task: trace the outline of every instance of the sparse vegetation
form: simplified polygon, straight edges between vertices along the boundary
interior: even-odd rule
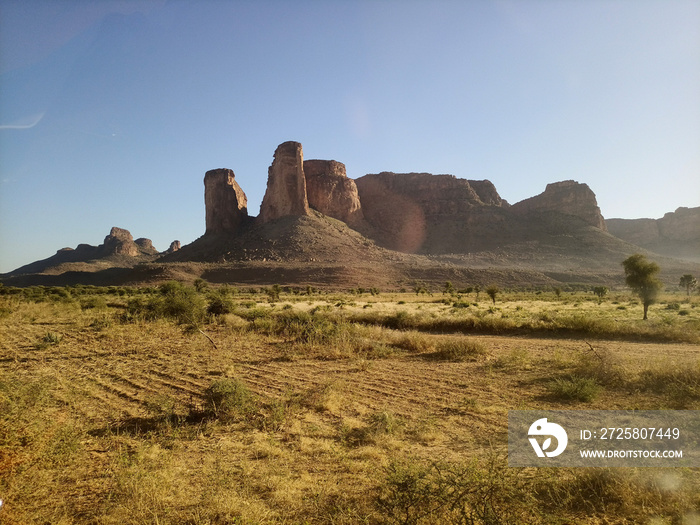
[[[416,523],[609,523],[688,522],[700,506],[700,481],[694,471],[679,469],[539,469],[538,474],[506,466],[504,425],[508,410],[518,408],[700,409],[700,363],[697,356],[700,328],[699,300],[680,290],[657,297],[665,307],[650,321],[639,320],[639,299],[615,290],[603,304],[589,292],[555,294],[500,290],[497,305],[470,303],[462,291],[443,297],[420,293],[347,294],[297,291],[280,287],[272,303],[267,289],[236,291],[205,282],[196,286],[170,283],[154,288],[70,288],[3,289],[0,298],[0,508],[2,523]],[[216,341],[216,348],[196,332],[182,327],[194,326]]]

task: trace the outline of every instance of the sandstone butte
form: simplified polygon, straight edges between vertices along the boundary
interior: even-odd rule
[[[435,175],[427,173],[398,173],[386,172],[366,175],[355,180],[348,177],[344,163],[333,160],[304,160],[302,144],[290,141],[277,146],[268,174],[267,186],[258,218],[248,218],[246,196],[236,181],[233,171],[226,169],[210,170],[205,176],[206,234],[235,233],[249,223],[265,224],[287,216],[307,216],[314,210],[341,221],[387,248],[411,253],[429,250],[445,251],[444,244],[453,245],[458,252],[468,249],[470,242],[482,242],[491,235],[497,239],[499,232],[516,237],[529,216],[555,213],[559,219],[573,218],[605,231],[606,227],[594,194],[586,184],[568,181],[549,184],[543,193],[512,206],[502,199],[491,181],[459,179],[453,175]]]
[[[235,252],[246,260],[258,257],[292,257],[300,248],[309,258],[309,250],[319,249],[318,240],[324,235],[336,236],[335,241],[328,240],[327,252],[337,252],[339,246],[346,246],[344,257],[366,248],[366,242],[342,229],[313,231],[323,223],[318,221],[318,213],[342,222],[381,247],[401,252],[431,255],[467,254],[498,249],[509,245],[522,247],[526,251],[539,242],[552,245],[587,231],[611,232],[594,238],[603,244],[614,238],[663,254],[700,261],[700,208],[681,208],[659,219],[604,219],[593,192],[587,185],[570,180],[548,184],[543,193],[512,205],[502,199],[491,181],[461,179],[451,175],[382,172],[353,179],[348,177],[344,163],[333,160],[304,160],[301,143],[291,141],[278,145],[268,172],[267,186],[258,217],[248,216],[246,195],[230,169],[222,168],[207,171],[204,177],[206,228],[204,237],[184,247],[174,240],[165,252],[159,253],[148,238],[134,239],[128,230],[113,227],[100,246],[81,244],[75,249],[63,248],[52,257],[18,268],[12,274],[38,273],[61,264],[113,257],[130,259],[135,263],[182,250],[181,255],[169,260],[226,260]],[[306,222],[302,229],[289,230],[296,217]],[[281,247],[291,235],[288,250],[282,255]],[[570,242],[559,250],[573,249]],[[629,250],[629,244],[615,249]]]

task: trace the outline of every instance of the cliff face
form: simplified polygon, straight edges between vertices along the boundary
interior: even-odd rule
[[[434,175],[426,173],[409,173],[401,174],[382,172],[361,177],[356,180],[364,216],[371,229],[370,234],[378,243],[389,248],[410,253],[447,253],[468,251],[492,244],[492,235],[488,230],[503,230],[504,221],[503,210],[509,206],[503,201],[490,181],[475,181],[459,179],[452,175]]]
[[[247,208],[247,197],[236,181],[234,172],[229,169],[216,169],[206,172],[204,179],[205,195],[206,233],[235,233],[248,217]]]
[[[328,216],[342,221],[354,228],[363,225],[364,218],[357,187],[355,181],[347,177],[345,165],[333,160],[308,160],[303,162],[303,169],[306,181],[308,201],[310,207]]]
[[[388,195],[400,195],[406,197],[419,206],[426,217],[453,215],[462,213],[477,205],[484,204],[470,182],[464,179],[459,179],[452,175],[434,175],[426,173],[412,173],[398,174],[390,172],[384,172],[377,174],[369,174],[356,180],[360,194],[361,203],[371,193],[379,191]],[[402,210],[398,209],[394,213],[400,215]],[[496,193],[496,199],[500,199]],[[492,195],[489,200],[493,200]]]
[[[700,207],[690,208],[682,207],[673,212],[666,213],[663,218],[657,219],[644,218],[640,219],[610,219],[606,220],[608,231],[617,237],[631,243],[661,254],[693,260],[700,261]]]
[[[267,187],[255,225],[263,225],[281,218],[310,216],[312,209],[343,222],[386,248],[409,253],[465,253],[496,248],[505,244],[539,239],[542,235],[556,235],[557,231],[572,231],[582,225],[594,226],[604,231],[606,227],[594,194],[587,185],[571,181],[549,184],[542,194],[511,206],[502,199],[491,181],[460,179],[452,175],[434,175],[427,173],[398,173],[386,172],[366,175],[355,180],[348,178],[345,165],[334,160],[303,160],[302,144],[291,141],[278,145],[268,172]],[[209,171],[205,177],[207,233],[234,232],[246,224],[247,214],[245,195],[235,182],[232,170]]]
[[[575,217],[582,220],[587,224],[606,231],[605,221],[597,204],[595,195],[586,184],[581,184],[572,180],[547,184],[545,191],[541,194],[514,204],[511,209],[518,214],[549,213],[553,212],[560,215]]]
[[[310,212],[307,198],[306,181],[303,168],[303,151],[300,143],[290,141],[279,145],[274,154],[274,160],[268,171],[267,189],[262,202],[258,219],[263,224],[285,216],[308,216]]]

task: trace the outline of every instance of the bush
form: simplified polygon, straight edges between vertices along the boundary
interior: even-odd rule
[[[464,338],[452,339],[440,341],[436,344],[436,351],[429,356],[439,360],[456,361],[461,361],[474,360],[486,353],[486,349],[481,343],[470,341]]]
[[[414,459],[393,461],[386,469],[386,476],[376,501],[379,509],[389,523],[403,524],[436,523],[448,523],[476,525],[486,525],[505,523],[538,523],[533,496],[520,470],[508,468],[504,459],[491,456],[483,464],[476,461],[467,464],[445,463],[427,463]]]
[[[49,346],[57,345],[63,340],[63,336],[59,334],[51,332],[47,332],[33,347],[38,350],[44,349]]]
[[[674,366],[668,366],[653,370],[645,370],[640,373],[636,386],[643,391],[650,391],[655,393],[664,395],[670,399],[675,406],[682,408],[690,402],[700,399],[700,362],[693,367],[685,367],[680,369]]]
[[[204,397],[205,403],[205,411],[217,418],[222,419],[232,419],[238,417],[244,417],[250,415],[254,407],[254,399],[253,395],[243,381],[237,378],[224,378],[214,382],[206,389]]]
[[[577,376],[571,376],[569,377],[556,379],[549,384],[549,390],[551,395],[558,399],[566,401],[573,401],[590,402],[594,400],[600,392],[601,388],[599,384],[593,378]]]
[[[104,297],[98,296],[88,296],[80,299],[80,306],[82,310],[91,309],[103,309],[107,307],[107,303]]]
[[[173,281],[160,285],[157,295],[145,300],[141,298],[134,298],[128,301],[125,316],[125,320],[140,318],[147,320],[154,320],[162,318],[175,320],[179,324],[196,325],[204,320],[205,312],[205,300],[195,289]]]
[[[220,289],[210,294],[208,298],[207,313],[218,316],[228,314],[233,312],[235,307],[234,303],[226,289]]]

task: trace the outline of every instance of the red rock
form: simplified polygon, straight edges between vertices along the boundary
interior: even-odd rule
[[[307,197],[306,182],[303,167],[303,151],[300,143],[290,141],[279,145],[275,152],[273,162],[268,171],[267,189],[262,202],[258,219],[263,224],[281,217],[290,216],[303,216],[310,215]]]
[[[564,181],[548,184],[545,191],[541,194],[519,202],[512,206],[513,211],[519,213],[534,213],[555,212],[561,215],[577,217],[586,223],[607,232],[605,221],[597,204],[596,197],[592,190],[587,185],[571,180]]]
[[[338,219],[353,227],[359,226],[364,219],[357,187],[355,181],[347,177],[345,165],[333,160],[306,160],[303,164],[309,206],[325,215]]]
[[[234,173],[231,169],[214,169],[206,172],[204,179],[205,193],[206,233],[235,233],[248,216],[247,209],[247,197],[236,181]]]

